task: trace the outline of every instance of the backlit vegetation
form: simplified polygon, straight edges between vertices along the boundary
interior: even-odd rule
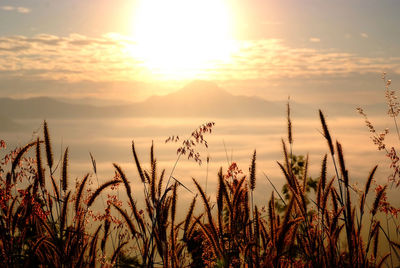
[[[88,174],[73,184],[68,175],[68,147],[58,162],[54,160],[47,122],[43,123],[43,137],[3,155],[0,165],[0,263],[2,267],[187,267],[376,267],[384,265],[395,267],[400,263],[399,222],[397,217],[400,210],[390,205],[386,192],[389,187],[399,187],[397,162],[392,159],[394,171],[387,185],[377,185],[374,179],[378,166],[371,166],[371,172],[365,175],[365,184],[362,190],[355,189],[351,183],[341,143],[333,140],[323,113],[319,112],[323,136],[327,143],[327,154],[321,157],[320,176],[311,178],[308,173],[308,157],[297,156],[292,153],[293,139],[289,105],[288,107],[288,139],[282,139],[283,161],[277,165],[286,181],[283,191],[274,190],[268,203],[261,207],[252,199],[257,187],[256,150],[250,162],[248,173],[243,172],[236,163],[232,163],[227,170],[220,169],[217,175],[218,183],[215,197],[211,198],[196,179],[189,185],[184,185],[173,176],[174,166],[170,175],[158,168],[153,145],[150,150],[150,168],[144,168],[132,141],[132,151],[138,177],[128,178],[120,165],[114,163],[115,177],[96,187],[92,184],[97,177],[96,163],[93,157],[93,174]],[[210,132],[215,123],[208,123],[199,127],[178,149],[177,163],[183,154],[201,164],[201,157],[194,146],[201,144],[207,145],[204,135]],[[144,207],[139,207],[130,185],[142,183],[144,191]],[[178,189],[193,191],[193,198],[188,205],[179,204]],[[178,205],[186,210],[183,220],[176,216]],[[391,150],[378,144],[379,149],[385,149],[392,160]],[[334,174],[327,174],[329,164],[333,166]],[[178,137],[170,137],[169,141],[179,142]],[[6,150],[6,143],[1,141],[2,152]],[[396,117],[399,111],[392,109],[392,116]],[[96,209],[94,204],[101,204],[104,209]]]

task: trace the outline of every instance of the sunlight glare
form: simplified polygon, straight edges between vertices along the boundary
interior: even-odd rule
[[[141,0],[138,4],[134,13],[132,34],[135,44],[129,50],[130,54],[141,61],[152,73],[174,79],[190,78],[215,67],[219,63],[229,60],[230,55],[234,49],[232,38],[232,19],[230,15],[228,4],[223,0]]]

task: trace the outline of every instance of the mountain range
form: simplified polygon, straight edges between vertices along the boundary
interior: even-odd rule
[[[22,99],[0,98],[0,130],[14,130],[19,126],[14,120],[23,119],[76,118],[144,117],[206,117],[211,119],[221,117],[231,118],[240,117],[269,117],[286,116],[286,102],[273,102],[257,97],[241,96],[233,95],[211,82],[205,81],[193,81],[178,91],[162,96],[153,96],[141,102],[132,103],[126,102],[119,104],[114,103],[99,105],[94,105],[95,101],[82,99],[75,102],[45,97]],[[291,106],[297,116],[317,116],[317,106],[302,104],[291,101]],[[336,115],[344,113],[354,113],[355,107],[343,104],[326,105],[324,110],[335,111]]]

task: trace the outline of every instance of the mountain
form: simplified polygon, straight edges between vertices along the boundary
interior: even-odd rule
[[[89,117],[97,115],[100,111],[100,108],[88,105],[69,104],[58,100],[46,97],[35,97],[37,98],[20,99],[16,99],[4,98],[0,99],[0,115],[10,118],[55,118],[55,117],[59,118],[78,117],[80,116],[85,117],[89,116]]]
[[[101,106],[85,103],[83,100],[72,103],[46,97],[42,97],[26,99],[20,99],[0,98],[0,115],[10,119],[27,118],[38,118],[42,119],[51,118],[93,118],[116,117],[206,117],[210,118],[223,117],[268,117],[285,116],[286,110],[286,102],[273,102],[257,97],[239,96],[233,95],[222,89],[212,82],[202,81],[193,81],[181,89],[168,95],[160,96],[153,96],[142,102],[115,105],[114,102],[107,106],[105,102]],[[290,102],[297,116],[301,116],[316,115],[316,110],[307,105]]]
[[[99,107],[116,106],[133,104],[133,102],[132,101],[111,99],[113,100],[108,99],[89,97],[85,97],[83,98],[57,98],[57,100],[65,103],[72,104],[87,105]]]
[[[273,116],[282,115],[284,107],[281,103],[273,103],[257,97],[235,96],[222,89],[213,83],[205,81],[193,81],[180,90],[176,92],[163,96],[154,96],[141,103],[140,107],[147,115],[170,116],[207,116],[224,117]]]

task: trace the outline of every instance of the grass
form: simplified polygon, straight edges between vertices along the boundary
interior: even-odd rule
[[[150,151],[150,169],[144,169],[132,141],[132,152],[139,178],[144,190],[144,208],[139,208],[131,188],[131,181],[118,164],[114,164],[115,177],[94,189],[89,186],[93,176],[88,174],[78,181],[73,190],[68,176],[68,147],[64,153],[59,165],[55,165],[47,122],[43,123],[43,139],[39,139],[7,154],[2,160],[0,167],[0,263],[2,267],[209,267],[378,267],[385,266],[394,267],[400,263],[400,244],[398,238],[398,227],[394,232],[389,229],[389,222],[396,225],[398,211],[389,204],[386,195],[388,185],[376,186],[373,201],[368,203],[377,167],[373,167],[366,177],[364,189],[356,193],[351,184],[341,143],[333,141],[323,112],[319,112],[322,130],[330,156],[322,156],[321,172],[319,178],[311,179],[308,175],[308,158],[296,157],[291,150],[294,142],[289,105],[287,117],[288,131],[288,141],[282,140],[283,162],[277,163],[286,181],[285,199],[275,188],[265,210],[258,208],[253,199],[253,193],[257,190],[256,151],[254,151],[249,167],[249,174],[244,174],[234,162],[227,171],[219,170],[215,205],[196,179],[192,181],[196,190],[182,221],[177,219],[178,189],[189,189],[173,176],[173,170],[168,177],[163,170],[159,171],[152,144]],[[185,155],[201,163],[201,156],[196,152],[195,145],[207,144],[203,134],[210,133],[214,123],[208,123],[199,127],[179,148],[175,168],[181,156]],[[105,191],[124,193],[128,206],[118,199],[116,195],[108,194],[105,202]],[[93,211],[93,202],[103,202],[104,212]],[[380,244],[384,242],[389,245],[389,252],[382,252]],[[334,166],[335,174],[327,174],[328,165]],[[311,196],[308,189],[314,183],[315,196]],[[92,156],[94,172],[97,176],[96,163]],[[386,222],[382,221],[378,214],[386,215]],[[174,136],[168,140],[176,142],[180,139]],[[46,163],[42,158],[42,151],[46,152]]]

